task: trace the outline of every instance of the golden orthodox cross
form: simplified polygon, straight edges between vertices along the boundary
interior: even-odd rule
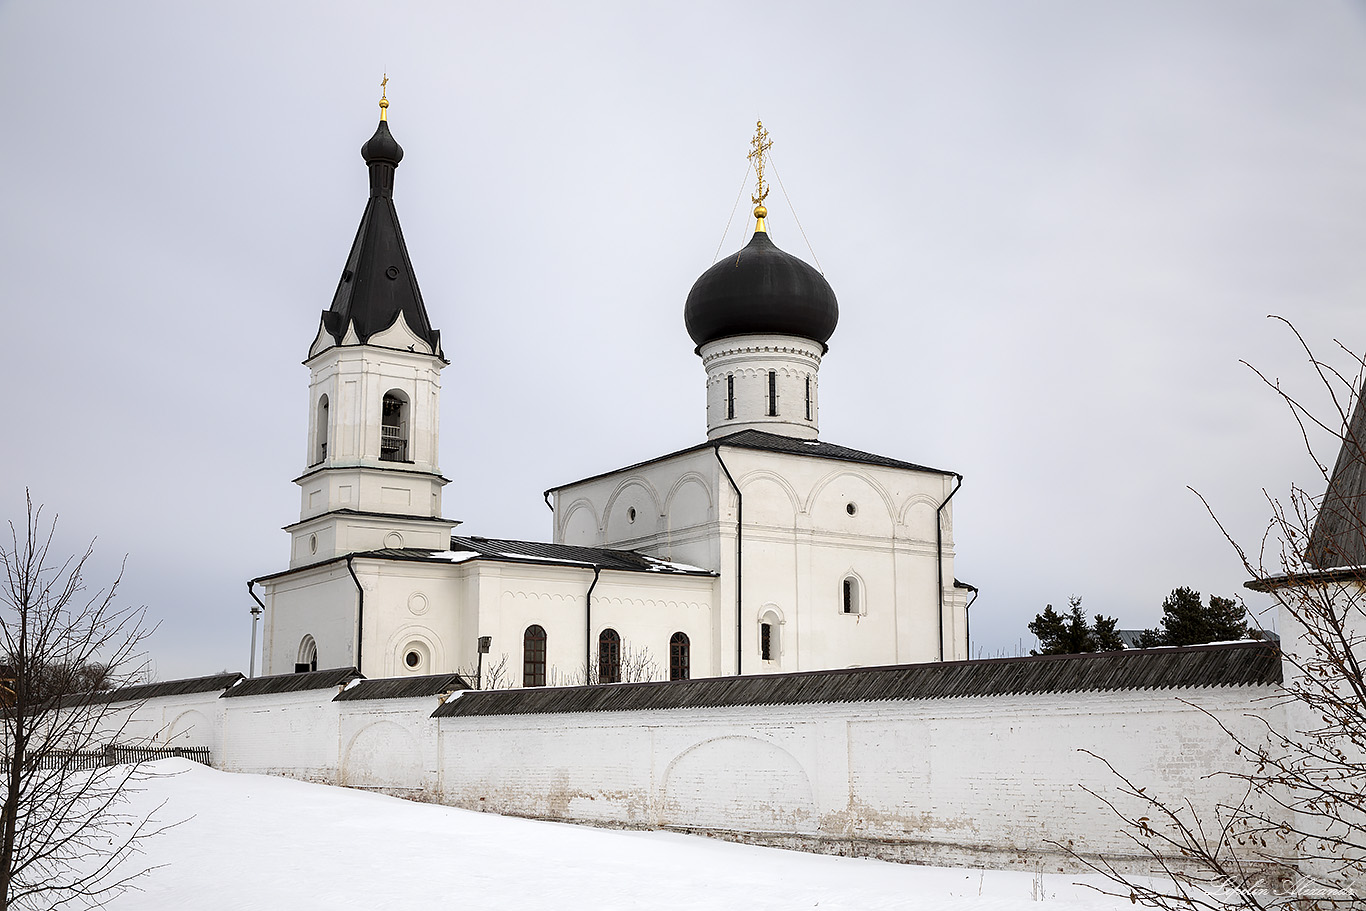
[[[765,155],[772,145],[768,132],[763,128],[762,121],[757,121],[756,126],[756,132],[751,142],[752,150],[747,156],[754,164],[758,179],[756,195],[752,196],[752,202],[756,205],[762,204],[768,194],[768,188],[764,179]]]

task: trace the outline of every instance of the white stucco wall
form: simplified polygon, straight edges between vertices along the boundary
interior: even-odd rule
[[[303,637],[312,636],[317,645],[318,668],[355,666],[358,601],[356,586],[345,561],[338,560],[261,583],[264,605],[262,675],[293,673]]]
[[[437,721],[430,716],[440,703],[440,697],[429,696],[405,699],[336,701],[339,721],[339,754],[337,783],[345,786],[377,790],[408,797],[420,797],[435,793],[439,773]]]
[[[955,588],[952,502],[943,511],[942,562],[936,539],[937,510],[955,487],[952,475],[723,446],[720,454],[743,496],[742,588],[738,659],[744,674],[931,661],[941,658],[938,572],[944,583],[943,659],[968,658],[965,591]],[[716,675],[734,673],[737,661],[735,592],[737,519],[740,504],[712,449],[703,449],[570,485],[555,491],[555,540],[560,543],[635,549],[661,558],[691,563],[719,573],[712,643]],[[773,616],[782,644],[770,661],[761,660],[759,626],[766,614]],[[858,582],[861,605],[857,614],[843,612],[842,583],[850,576]]]
[[[442,745],[441,802],[473,809],[586,823],[700,830],[740,840],[906,861],[1010,867],[1077,869],[1057,844],[1121,860],[1135,853],[1111,812],[1082,788],[1113,796],[1117,780],[1083,748],[1107,758],[1141,785],[1175,798],[1189,797],[1207,814],[1217,802],[1235,799],[1236,783],[1207,776],[1237,762],[1226,737],[1200,707],[1234,728],[1248,729],[1247,713],[1267,689],[1244,687],[1212,690],[1076,694],[822,705],[440,719]]]
[[[159,742],[212,748],[216,767],[368,788],[479,810],[600,825],[664,827],[816,851],[875,856],[891,860],[1000,867],[1077,869],[1058,844],[1141,868],[1111,811],[1085,789],[1114,798],[1118,781],[1086,749],[1108,759],[1139,786],[1170,800],[1192,799],[1200,813],[1239,796],[1236,782],[1212,773],[1238,767],[1230,742],[1206,711],[1233,730],[1258,732],[1257,714],[1280,726],[1271,687],[1232,687],[787,706],[750,706],[681,710],[432,718],[441,697],[335,702],[335,688],[269,696],[221,698],[212,693],[147,701],[128,731],[159,732]]]

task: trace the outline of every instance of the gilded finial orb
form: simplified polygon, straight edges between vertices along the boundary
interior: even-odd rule
[[[761,219],[766,217],[767,213],[766,206],[760,205],[755,208],[754,212],[754,216]]]

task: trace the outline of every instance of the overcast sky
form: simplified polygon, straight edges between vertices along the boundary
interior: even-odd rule
[[[1224,594],[1240,591],[1241,565],[1187,485],[1203,492],[1235,535],[1255,543],[1265,524],[1264,490],[1322,486],[1284,409],[1239,359],[1314,393],[1293,336],[1266,315],[1288,316],[1318,348],[1366,348],[1366,6],[1331,2],[632,3],[76,3],[0,1],[0,79],[9,119],[0,147],[6,191],[0,209],[0,380],[9,402],[0,449],[0,516],[19,517],[25,485],[60,519],[64,547],[97,537],[93,579],[107,579],[127,554],[123,593],[160,623],[151,650],[160,678],[247,668],[250,577],[285,568],[305,457],[307,369],[300,365],[334,289],[368,193],[359,147],[375,129],[379,76],[388,70],[391,128],[406,150],[394,191],[417,277],[445,349],[441,466],[450,479],[444,510],[466,533],[549,540],[545,488],[697,443],[705,436],[704,376],[681,319],[688,288],[714,260],[738,193],[756,117],[769,127],[782,186],[769,199],[771,236],[787,251],[811,259],[794,211],[842,305],[822,373],[822,439],[964,474],[955,504],[956,575],[982,588],[972,616],[974,654],[1014,653],[1034,613],[1075,593],[1128,628],[1155,624],[1164,595],[1179,584]],[[722,251],[741,247],[751,224],[740,209]]]

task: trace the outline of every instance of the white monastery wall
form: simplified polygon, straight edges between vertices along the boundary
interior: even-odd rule
[[[1115,798],[1117,781],[1089,749],[1157,796],[1193,797],[1200,812],[1237,797],[1235,784],[1210,774],[1235,765],[1229,741],[1203,710],[1234,730],[1258,731],[1254,714],[1278,711],[1265,699],[1272,687],[1237,687],[804,705],[432,718],[441,697],[333,701],[337,688],[224,699],[213,693],[147,700],[128,729],[170,746],[209,746],[215,767],[373,789],[477,810],[598,825],[667,828],[821,852],[874,856],[890,860],[999,867],[1077,869],[1058,844],[1141,868],[1111,811],[1084,789]]]
[[[1227,738],[1207,716],[1169,691],[998,697],[808,706],[766,706],[644,712],[440,718],[442,743],[441,802],[474,809],[574,822],[696,830],[737,840],[913,862],[1076,869],[1057,844],[1072,844],[1079,852],[1134,862],[1133,850],[1112,813],[1082,788],[1113,796],[1117,780],[1083,748],[1109,759],[1141,785],[1174,797],[1193,795],[1204,812],[1237,796],[1233,784],[1207,775],[1234,762]],[[1249,729],[1247,714],[1264,687],[1180,691],[1179,695],[1236,729]]]
[[[214,756],[214,766],[227,771],[261,773],[328,783],[337,782],[341,754],[339,703],[331,701],[339,689],[329,689],[220,699],[224,714],[222,751]]]
[[[437,720],[430,715],[441,702],[437,696],[402,699],[336,701],[339,723],[339,756],[337,783],[345,786],[378,790],[404,797],[422,797],[434,793],[437,787],[440,743],[437,733]]]
[[[206,692],[153,698],[132,706],[112,705],[113,717],[126,720],[114,738],[121,743],[158,748],[208,748],[216,757],[224,748],[223,731],[224,715],[220,689]]]

